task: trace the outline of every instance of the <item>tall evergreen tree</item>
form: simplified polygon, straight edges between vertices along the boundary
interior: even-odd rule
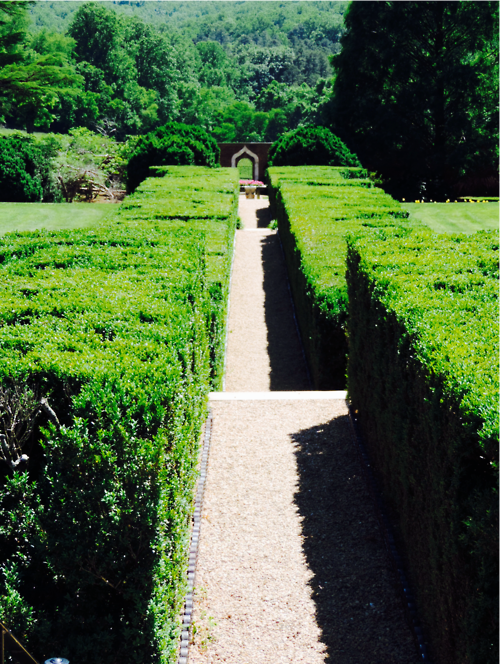
[[[337,73],[330,121],[333,128],[358,154],[364,165],[381,173],[389,189],[396,194],[435,197],[452,195],[468,175],[491,177],[497,173],[498,155],[498,2],[430,1],[415,2],[352,2],[346,16],[346,32],[342,39],[342,52],[331,59]]]

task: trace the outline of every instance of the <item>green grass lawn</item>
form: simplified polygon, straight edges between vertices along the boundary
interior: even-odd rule
[[[419,220],[437,233],[456,232],[471,234],[480,230],[499,229],[499,203],[488,203],[427,203],[423,204],[407,203],[402,204],[410,213],[411,217]]]
[[[107,216],[114,215],[118,209],[118,204],[61,203],[0,203],[0,234],[15,231],[29,231],[39,229],[57,230],[90,226],[97,223]]]

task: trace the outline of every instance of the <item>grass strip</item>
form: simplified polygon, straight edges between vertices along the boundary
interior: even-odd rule
[[[0,202],[0,235],[7,233],[39,230],[43,229],[56,231],[77,228],[88,227],[96,225],[105,218],[109,218],[118,210],[118,205],[104,204],[74,203],[6,203]]]
[[[402,206],[410,213],[410,217],[421,222],[437,233],[465,233],[469,234],[484,230],[494,230],[499,228],[499,204],[494,202],[482,203],[427,203],[423,204],[409,203],[403,203]]]

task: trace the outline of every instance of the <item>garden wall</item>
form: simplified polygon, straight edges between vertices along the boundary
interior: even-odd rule
[[[225,313],[238,193],[237,171],[188,167],[167,167],[161,177],[146,180],[122,206],[118,215],[90,230],[12,234],[0,238],[0,403],[3,457],[0,496],[3,519],[0,527],[1,619],[41,661],[55,653],[84,664],[100,660],[112,663],[175,661],[179,618],[186,577],[188,541],[199,433],[205,415],[208,392],[221,381]]]

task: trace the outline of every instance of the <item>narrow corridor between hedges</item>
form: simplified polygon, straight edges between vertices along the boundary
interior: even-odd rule
[[[286,267],[277,232],[267,228],[270,221],[268,199],[247,199],[241,195],[239,212],[244,228],[236,231],[235,255],[233,265],[228,323],[228,336],[226,356],[225,392],[296,391],[310,390],[310,383],[306,365],[294,319],[293,307],[289,292]]]
[[[284,261],[278,235],[266,227],[271,221],[267,198],[249,200],[240,195],[239,213],[245,228],[237,231],[230,297],[224,393],[211,393],[212,433],[196,570],[192,644],[189,653],[189,664],[283,664],[287,663],[390,664],[412,664],[420,661],[397,592],[397,580],[389,560],[371,496],[364,481],[348,415],[344,392],[313,392],[295,322]]]

